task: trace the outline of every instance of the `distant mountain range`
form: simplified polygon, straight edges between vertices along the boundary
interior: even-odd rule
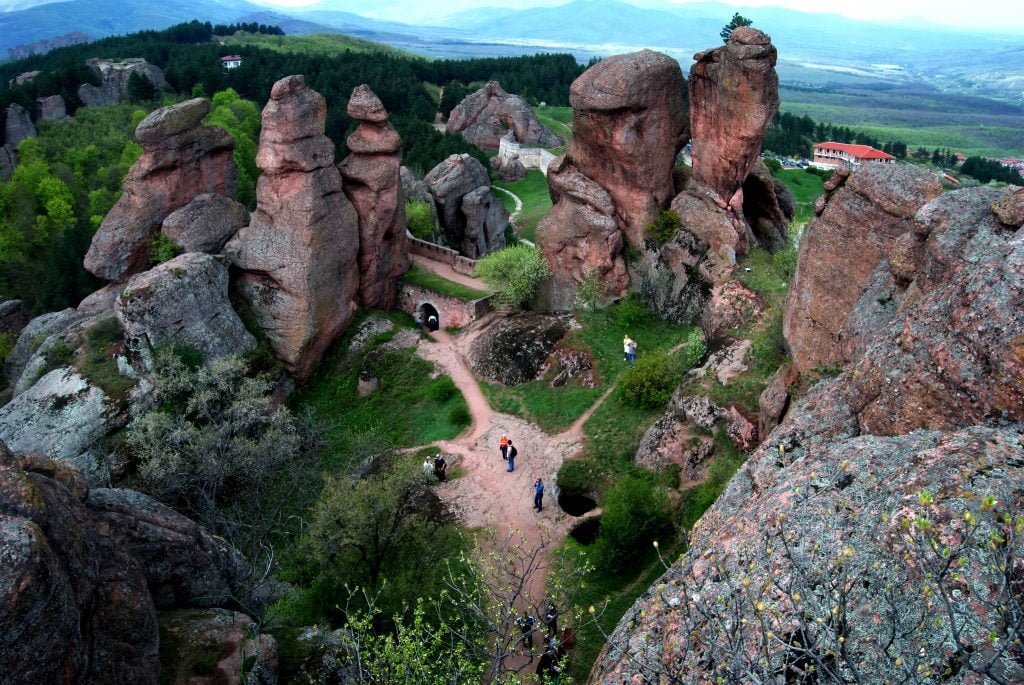
[[[242,0],[72,0],[39,4],[37,0],[0,0],[0,29],[0,56],[12,47],[79,31],[95,37],[161,28],[194,18],[213,22],[256,21],[280,25],[287,33],[343,32],[433,56],[493,55],[554,50],[572,51],[579,59],[648,47],[668,52],[686,64],[694,52],[719,44],[719,30],[737,8],[714,2],[674,5],[648,0],[574,0],[557,6],[551,3],[519,9],[484,7],[440,15],[437,4],[427,6],[420,0],[379,0],[371,5],[362,0],[326,0],[304,8],[273,9]],[[968,33],[917,22],[912,25],[869,23],[831,14],[804,13],[773,7],[739,8],[755,25],[770,34],[780,53],[780,73],[785,81],[821,84],[833,78],[932,79],[953,78],[955,87],[1023,100],[1024,64],[1014,58],[1024,49],[1024,36]],[[450,0],[442,5],[449,10],[468,7],[472,0]],[[419,24],[397,22],[379,17],[399,17]],[[993,82],[985,75],[993,71],[999,75]],[[372,13],[376,18],[365,17],[354,11]],[[951,66],[951,54],[960,55]]]

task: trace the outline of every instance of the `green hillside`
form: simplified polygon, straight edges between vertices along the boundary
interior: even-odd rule
[[[333,34],[321,33],[317,34],[277,36],[240,32],[218,40],[223,46],[256,47],[279,52],[309,55],[338,56],[347,52],[358,53],[379,53],[421,59],[410,53],[382,44],[343,34]]]

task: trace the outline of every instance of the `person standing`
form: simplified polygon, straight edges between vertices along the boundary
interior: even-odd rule
[[[510,438],[508,441],[508,446],[507,459],[508,465],[507,472],[513,472],[515,468],[515,459],[518,453],[517,448],[513,444],[512,440]]]
[[[433,462],[429,456],[426,456],[423,463],[422,468],[424,475],[428,482],[433,482],[434,476],[434,467]]]
[[[533,648],[533,637],[535,622],[534,617],[529,614],[527,610],[523,610],[521,616],[516,619],[515,623],[522,633],[522,642],[525,650],[532,652]]]
[[[630,346],[631,340],[627,334],[623,340],[623,358],[624,362],[629,362]]]
[[[634,368],[634,365],[636,357],[637,348],[637,344],[634,340],[630,339],[627,348],[627,356],[630,368]]]
[[[503,460],[507,461],[507,457],[509,442],[509,440],[505,434],[502,434],[501,438],[499,442],[499,449],[501,456]]]
[[[534,486],[535,491],[534,496],[534,504],[533,506],[536,511],[542,511],[542,503],[545,486],[541,477],[536,479]]]
[[[446,482],[446,473],[447,463],[440,452],[435,457],[433,464],[435,477],[436,476],[439,482]]]
[[[559,613],[557,609],[553,603],[550,603],[548,608],[543,618],[547,630],[547,634],[550,639],[554,640],[557,635],[557,621]]]

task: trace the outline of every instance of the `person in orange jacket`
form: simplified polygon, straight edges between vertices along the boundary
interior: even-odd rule
[[[508,450],[509,440],[506,435],[502,434],[501,438],[499,442],[499,449],[503,460],[507,461],[507,456]]]

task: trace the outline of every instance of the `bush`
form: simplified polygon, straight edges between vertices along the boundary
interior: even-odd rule
[[[590,462],[572,459],[564,462],[557,474],[556,483],[559,490],[572,494],[578,494],[592,490],[595,478]]]
[[[154,264],[159,264],[170,260],[182,253],[181,248],[171,240],[168,236],[161,232],[156,235],[151,242],[150,257],[150,262]]]
[[[768,157],[770,158],[764,158],[763,160],[767,168],[774,174],[782,170],[782,164],[776,159]]]
[[[430,206],[427,202],[414,200],[407,200],[405,204],[406,217],[408,230],[418,239],[430,242],[433,241],[435,225],[433,216]]]
[[[615,315],[618,323],[621,326],[629,327],[641,324],[649,320],[652,316],[651,312],[634,293],[630,293],[620,301],[616,309]]]
[[[495,290],[495,301],[498,306],[520,306],[532,299],[541,281],[550,274],[547,262],[537,249],[524,244],[520,244],[491,253],[477,263],[477,276]]]
[[[467,406],[461,404],[452,407],[449,411],[448,419],[450,423],[459,426],[467,426],[471,424],[472,418],[469,410]]]
[[[596,544],[599,556],[608,565],[617,564],[658,538],[672,531],[672,513],[666,491],[644,479],[633,476],[626,476],[612,487],[605,495],[602,502],[603,512]]]
[[[446,402],[457,394],[458,390],[451,378],[447,375],[436,380],[428,389],[428,395],[430,399],[441,403]]]
[[[678,213],[673,210],[662,210],[658,215],[644,226],[647,233],[653,238],[659,242],[664,243],[673,238],[681,226],[681,219]]]
[[[678,365],[663,354],[647,354],[639,357],[634,368],[627,370],[621,384],[621,391],[627,403],[639,407],[655,408],[664,406],[669,400],[678,381]]]
[[[599,277],[597,269],[591,269],[577,289],[576,296],[576,309],[584,311],[592,311],[596,310],[600,302],[603,289],[603,285]]]

